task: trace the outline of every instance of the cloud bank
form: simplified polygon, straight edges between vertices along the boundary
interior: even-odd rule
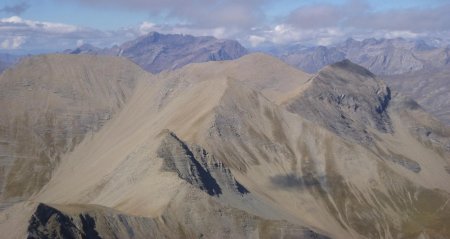
[[[182,0],[61,0],[100,10],[115,9],[124,9],[128,11],[144,11],[159,20],[152,21],[146,20],[137,25],[111,31],[107,31],[59,23],[28,20],[16,16],[0,19],[0,49],[29,49],[41,47],[64,49],[75,47],[81,43],[88,43],[102,47],[108,47],[153,31],[164,33],[173,33],[197,35],[210,35],[220,38],[236,39],[248,47],[256,47],[295,43],[317,45],[327,45],[342,41],[350,37],[358,39],[369,38],[394,38],[398,37],[411,38],[431,37],[436,38],[450,39],[450,1],[431,0],[436,4],[428,6],[379,9],[374,7],[377,1],[373,0],[349,0],[338,3],[334,1],[311,1],[270,17],[268,13],[270,7],[291,0],[194,0],[190,1]],[[23,3],[12,6],[5,6],[0,10],[18,15],[29,8],[28,4]]]
[[[109,31],[104,31],[60,23],[28,20],[17,16],[0,19],[0,49],[5,50],[14,50],[25,49],[30,52],[37,53],[49,51],[58,51],[76,46],[76,43],[82,41],[91,42],[97,45],[101,45],[108,46],[115,43],[120,43],[128,38],[132,38],[136,36],[132,31],[125,30]]]
[[[423,7],[392,9],[388,9],[383,11],[377,10],[367,1],[359,0],[350,0],[340,4],[324,3],[305,5],[295,9],[273,26],[265,30],[262,34],[268,41],[276,43],[305,42],[327,45],[350,37],[357,38],[391,38],[402,37],[406,38],[427,37],[441,37],[450,38],[450,3],[445,1],[434,7]]]
[[[177,24],[152,23],[152,29],[167,32],[175,32],[199,35],[213,35],[217,37],[234,38],[249,46],[257,46],[265,43],[270,44],[286,44],[294,42],[301,42],[313,44],[329,44],[343,40],[348,37],[361,38],[375,37],[379,38],[402,37],[408,38],[430,36],[450,37],[450,2],[437,0],[431,1],[438,4],[432,8],[423,4],[419,7],[393,8],[382,10],[373,7],[380,2],[367,0],[348,0],[338,4],[333,1],[308,1],[311,3],[302,5],[270,21],[266,13],[268,6],[285,3],[283,1],[267,0],[250,0],[246,1],[234,0],[195,0],[191,1],[177,0],[64,0],[68,1],[76,1],[91,7],[121,7],[137,10],[145,10],[154,15],[162,15],[164,19],[170,20],[177,19]]]

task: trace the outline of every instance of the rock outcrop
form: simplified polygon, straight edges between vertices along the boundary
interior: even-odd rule
[[[383,82],[379,80],[369,71],[347,60],[345,60],[329,66],[323,69],[313,78],[308,82],[308,86],[296,97],[285,102],[287,109],[292,112],[300,115],[312,121],[319,123],[328,129],[345,138],[354,140],[356,142],[369,144],[373,139],[369,132],[369,128],[385,133],[391,133],[393,130],[391,121],[387,111],[391,98],[391,92],[388,86]]]

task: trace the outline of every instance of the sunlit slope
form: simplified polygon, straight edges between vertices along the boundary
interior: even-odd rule
[[[365,69],[346,61],[325,68],[315,76],[310,76],[263,54],[251,54],[234,61],[193,64],[172,72],[166,72],[137,83],[126,102],[106,124],[63,156],[47,184],[27,202],[15,204],[0,213],[0,231],[15,232],[19,238],[26,234],[42,237],[66,227],[75,238],[91,235],[126,238],[139,237],[195,238],[201,237],[212,238],[280,238],[292,236],[303,238],[448,238],[450,234],[447,226],[450,216],[449,134],[450,130],[428,115],[415,103],[390,90],[385,84]]]
[[[145,73],[137,66],[125,59],[112,57],[82,56],[51,55],[26,58],[15,68],[5,71],[0,77],[0,166],[1,170],[0,179],[0,188],[1,200],[14,200],[26,197],[38,191],[50,178],[53,169],[60,160],[63,154],[70,151],[85,138],[88,133],[94,133],[120,109],[128,99],[139,81],[145,78]]]

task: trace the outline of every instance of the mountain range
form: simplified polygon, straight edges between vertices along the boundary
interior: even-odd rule
[[[236,41],[232,40],[221,40],[208,36],[195,37],[190,35],[172,34],[162,34],[155,32],[151,32],[134,40],[126,42],[121,45],[110,48],[101,49],[88,44],[83,45],[73,50],[66,50],[65,53],[74,54],[114,55],[126,57],[140,66],[144,69],[152,73],[158,73],[164,70],[173,70],[190,63],[194,63],[212,61],[229,60],[238,58],[248,53],[246,49]]]
[[[263,50],[306,72],[315,73],[325,66],[347,59],[367,68],[384,79],[393,88],[414,99],[437,118],[450,126],[450,100],[450,76],[448,70],[450,59],[450,47],[444,42],[437,41],[433,39],[409,40],[401,38],[389,39],[367,39],[359,41],[350,38],[344,42],[329,46],[319,46],[309,47],[297,44],[277,47]],[[236,59],[252,51],[246,49],[236,41],[230,40],[222,40],[211,37],[196,37],[188,35],[174,34],[164,34],[152,32],[133,40],[108,48],[100,48],[89,44],[85,44],[72,50],[64,50],[64,54],[83,54],[121,56],[128,58],[149,72],[156,73],[166,70],[173,70],[190,63]],[[4,54],[0,56],[0,72],[18,62],[23,57]],[[424,82],[428,82],[426,87],[422,87]]]
[[[327,47],[323,46],[308,47],[296,44],[272,49],[267,51],[291,65],[309,73],[315,73],[327,65],[347,59],[365,67],[385,80],[394,89],[414,99],[437,118],[450,126],[450,88],[450,75],[447,69],[450,63],[450,48],[444,44],[435,44],[430,40],[409,40],[401,38],[389,39],[367,39],[359,41],[350,38],[344,42]],[[225,40],[218,40],[212,37],[195,37],[187,35],[163,34],[152,32],[135,40],[110,48],[101,49],[88,44],[79,47],[74,50],[67,50],[66,53],[73,54],[118,55],[126,57],[152,73],[157,73],[164,70],[172,70],[193,62],[201,62],[236,59],[250,52],[235,41]],[[422,87],[424,82],[428,82],[426,87]],[[423,84],[418,84],[419,80]]]
[[[273,57],[259,53],[252,53],[235,60],[195,63],[170,71],[152,74],[123,57],[82,54],[60,54],[31,57],[0,75],[0,103],[4,109],[0,115],[1,192],[0,217],[0,232],[8,238],[314,238],[449,238],[450,196],[450,128],[429,115],[418,103],[390,88],[384,81],[368,70],[345,59],[325,67],[315,74],[305,73]]]
[[[450,46],[444,46],[440,47],[429,45],[424,40],[409,40],[401,38],[389,39],[377,39],[371,38],[360,41],[350,38],[344,42],[327,47],[321,46],[308,47],[300,45],[291,45],[272,50],[273,54],[280,58],[284,61],[300,69],[310,73],[315,73],[324,66],[346,59],[365,67],[377,75],[397,75],[405,73],[409,73],[425,69],[439,68],[448,66],[450,62]]]
[[[387,76],[382,77],[389,85],[406,95],[417,100],[418,103],[434,116],[448,125],[450,125],[450,68],[447,66],[439,68],[424,69],[418,71],[399,75]]]
[[[383,78],[393,88],[414,99],[427,110],[440,120],[450,125],[450,116],[448,112],[450,111],[450,75],[448,70],[450,66],[450,47],[446,46],[430,44],[423,40],[408,40],[400,38],[394,39],[366,39],[361,41],[350,39],[342,43],[336,44],[328,47],[324,46],[307,47],[300,45],[293,45],[272,49],[271,53],[284,61],[300,69],[310,73],[315,73],[324,66],[348,59],[368,69]]]

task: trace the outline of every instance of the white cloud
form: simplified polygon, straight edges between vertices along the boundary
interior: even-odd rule
[[[288,25],[282,24],[280,24],[275,26],[271,29],[264,32],[267,38],[272,42],[276,44],[282,44],[293,41],[299,40],[301,37],[301,33],[300,31],[296,31],[295,29]]]
[[[372,38],[394,38],[398,37],[413,38],[431,36],[439,37],[446,42],[450,37],[450,31],[424,31],[404,30],[395,28],[383,29],[376,26],[383,26],[382,22],[371,23],[374,27],[365,27],[367,22],[354,13],[350,16],[354,19],[361,19],[360,23],[355,23],[344,25],[337,24],[346,21],[350,15],[341,14],[342,6],[334,12],[329,6],[314,8],[314,11],[308,15],[298,16],[306,9],[298,9],[287,18],[278,18],[272,23],[264,22],[255,24],[250,27],[236,27],[232,24],[193,24],[189,22],[159,23],[145,21],[135,26],[108,31],[94,29],[56,22],[36,21],[15,16],[0,19],[0,47],[4,49],[60,51],[68,48],[72,48],[87,43],[100,47],[107,47],[130,40],[153,31],[165,34],[186,34],[198,36],[213,36],[220,39],[235,39],[240,41],[244,46],[251,47],[267,46],[271,44],[287,44],[298,43],[306,45],[328,45],[343,41],[349,37],[357,39]],[[339,18],[335,23],[328,19],[314,23],[314,28],[308,21],[332,13]],[[357,9],[363,9],[367,6],[361,4]],[[303,20],[299,23],[295,20]]]
[[[0,19],[0,24],[9,24],[10,26],[25,27],[36,30],[39,30],[51,33],[69,33],[81,30],[79,27],[71,25],[59,23],[55,23],[42,21],[38,21],[26,20],[21,18],[17,16],[12,16],[12,17]]]
[[[141,35],[143,35],[153,31],[155,31],[155,26],[156,26],[155,24],[150,22],[145,21],[141,23],[139,27],[139,31]]]
[[[228,36],[227,33],[227,29],[223,27],[219,27],[212,29],[212,33],[211,35],[217,38],[226,38]]]
[[[114,43],[120,43],[135,38],[139,35],[136,28],[128,29],[121,29],[114,31],[104,31],[76,26],[62,23],[53,22],[37,21],[26,19],[16,16],[0,19],[0,44],[2,49],[21,51],[26,53],[31,52],[41,53],[51,51],[60,51],[69,48],[73,48],[80,44],[88,42],[92,44],[105,47],[110,46]]]
[[[137,26],[109,31],[104,31],[76,26],[62,23],[29,20],[16,16],[0,19],[0,42],[2,49],[30,50],[34,50],[42,52],[49,51],[60,51],[65,49],[78,47],[86,43],[101,47],[107,47],[137,38],[137,37],[148,33],[154,31],[166,34],[186,34],[200,36],[213,36],[217,38],[231,38],[240,32],[239,29],[233,29],[222,27],[207,28],[203,27],[194,27],[190,25],[183,24],[173,25],[163,25],[145,21]],[[24,36],[28,39],[26,42]]]
[[[230,37],[239,32],[239,29],[231,29],[223,27],[206,28],[202,27],[195,27],[190,25],[182,24],[171,25],[163,24],[157,24],[145,21],[137,27],[137,33],[140,35],[144,35],[149,33],[153,31],[165,34],[185,34],[199,36],[213,36],[220,39],[222,38],[226,38]],[[134,32],[133,28],[131,28],[127,31]]]
[[[21,45],[25,43],[26,39],[24,36],[14,36],[16,37],[11,37],[3,40],[0,44],[0,48],[5,49],[18,49]]]
[[[398,37],[407,38],[415,38],[421,35],[422,34],[412,32],[410,31],[389,31],[384,34],[384,38],[400,38]]]
[[[282,44],[297,43],[309,44],[318,45],[329,45],[334,43],[347,37],[347,32],[340,29],[336,27],[320,28],[316,29],[300,29],[293,26],[289,24],[279,24],[272,27],[269,27],[265,29],[256,29],[252,33],[247,39],[249,45],[254,47],[262,43]]]
[[[23,21],[20,17],[16,16],[12,16],[12,17],[0,19],[0,22],[5,23],[23,23]]]
[[[84,44],[84,40],[83,39],[79,39],[78,41],[77,39],[76,46],[78,47],[82,46]]]
[[[248,39],[249,42],[252,47],[256,47],[265,42],[266,40],[266,38],[261,36],[251,35],[250,35]]]
[[[317,39],[317,45],[327,46],[332,44],[334,39],[331,37],[323,37],[325,38],[321,38]]]

